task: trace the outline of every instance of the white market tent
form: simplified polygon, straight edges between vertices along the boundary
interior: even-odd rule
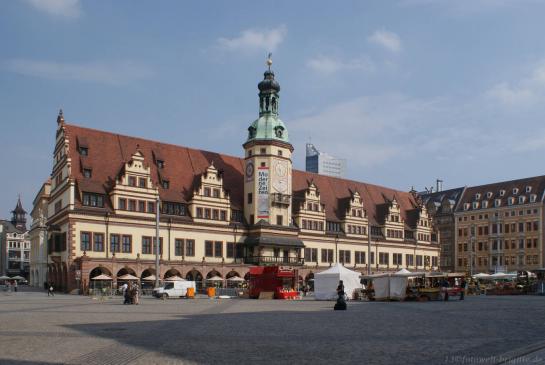
[[[327,270],[314,275],[314,287],[315,299],[320,300],[333,300],[337,298],[336,289],[339,283],[342,279],[346,295],[351,299],[355,289],[361,288],[360,277],[360,273],[348,269],[338,263]]]
[[[146,277],[141,280],[145,281],[154,281],[156,280],[156,276],[152,274],[152,275]]]
[[[17,281],[21,280],[25,280],[25,278],[20,276],[15,276],[9,279],[13,280],[17,280]]]
[[[390,299],[397,300],[403,300],[406,295],[406,290],[409,278],[414,277],[422,276],[425,274],[421,272],[411,272],[405,269],[402,269],[395,273],[386,273],[364,276],[361,277],[373,280],[373,286],[375,294],[374,296],[376,300],[386,300]]]
[[[218,282],[219,281],[223,281],[223,278],[222,278],[218,276],[214,276],[205,280],[210,281],[214,281]]]
[[[512,279],[516,278],[517,274],[515,273],[508,273],[498,272],[489,276],[490,279]]]
[[[246,280],[238,276],[234,276],[229,278],[228,277],[227,281],[238,282],[243,282]]]
[[[473,275],[473,278],[476,279],[489,279],[491,275],[489,274],[483,273],[480,273]]]
[[[165,281],[186,281],[186,279],[184,279],[178,276],[172,276],[167,278],[166,277]]]
[[[0,276],[0,280],[9,280],[10,278],[11,277],[5,276]]]

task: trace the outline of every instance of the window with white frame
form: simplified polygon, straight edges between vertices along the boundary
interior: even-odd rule
[[[536,201],[537,197],[537,195],[535,194],[531,194],[530,197],[530,202],[532,202],[532,203]]]
[[[505,190],[501,189],[503,190],[500,190],[500,196],[504,196],[505,194]]]
[[[517,188],[513,188],[513,193],[514,195],[518,194],[519,189]]]
[[[531,192],[532,188],[531,186],[526,186],[526,193],[527,193]]]

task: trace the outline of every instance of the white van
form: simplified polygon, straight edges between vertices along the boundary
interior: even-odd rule
[[[195,289],[196,285],[195,281],[165,281],[162,286],[153,290],[153,295],[158,298],[181,297],[186,296],[187,290],[189,288]]]

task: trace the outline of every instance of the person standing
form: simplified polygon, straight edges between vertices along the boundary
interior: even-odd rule
[[[137,305],[139,304],[139,300],[140,290],[139,285],[140,284],[136,283],[134,285],[134,304]]]
[[[50,283],[48,287],[48,297],[50,296],[54,296],[54,288],[52,283]]]
[[[14,292],[17,292],[18,290],[18,284],[16,279],[13,283]]]
[[[465,293],[466,287],[466,283],[465,278],[462,278],[461,281],[460,288],[461,286],[460,299],[460,300],[464,300]]]
[[[342,280],[340,280],[337,289],[336,289],[338,297],[336,303],[334,307],[334,310],[345,310],[347,309],[347,305],[345,300],[345,296],[344,285]]]
[[[129,302],[128,285],[127,283],[124,283],[121,288],[123,297],[124,299],[123,304],[128,304]]]

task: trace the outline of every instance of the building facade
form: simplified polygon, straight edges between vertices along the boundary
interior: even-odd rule
[[[12,217],[11,221],[0,221],[0,227],[1,231],[0,236],[0,272],[2,275],[15,276],[21,276],[27,279],[29,278],[30,254],[30,246],[29,234],[26,225],[26,212],[23,208],[19,197],[15,208],[12,212]]]
[[[337,158],[320,151],[311,143],[307,143],[306,148],[306,166],[305,170],[308,172],[312,172],[320,174],[342,178],[345,176],[346,170],[346,160]]]
[[[419,194],[433,219],[438,236],[440,247],[440,252],[439,267],[441,271],[452,272],[456,270],[455,259],[455,247],[456,225],[455,213],[459,202],[464,192],[465,188],[456,188],[443,191],[429,192]]]
[[[93,277],[103,273],[116,278],[127,273],[142,277],[155,273],[155,249],[159,244],[161,278],[176,275],[199,281],[217,275],[224,278],[236,275],[244,278],[252,265],[280,264],[298,267],[301,280],[312,278],[313,273],[326,269],[336,262],[365,273],[369,264],[374,272],[407,268],[411,270],[430,270],[438,267],[439,246],[433,239],[432,221],[425,207],[412,194],[374,185],[299,171],[292,168],[293,150],[286,125],[279,118],[280,87],[269,67],[259,85],[259,117],[249,126],[243,146],[243,158],[167,144],[80,127],[65,122],[62,112],[58,116],[50,191],[47,198],[34,200],[46,208],[48,278],[60,289],[88,288]],[[160,211],[160,240],[155,240],[156,209]],[[34,219],[39,220],[39,214],[33,214]]]
[[[545,189],[545,176],[535,177],[471,187],[466,188],[454,214],[456,225],[456,240],[454,260],[457,271],[465,271],[473,273],[482,272],[500,272],[522,270],[526,271],[544,267],[544,258],[543,202]]]
[[[44,283],[48,282],[48,264],[47,241],[47,209],[50,193],[51,183],[48,179],[42,186],[33,202],[33,209],[31,213],[32,223],[29,234],[29,238],[31,243],[30,262],[30,285],[38,287],[42,287]]]

